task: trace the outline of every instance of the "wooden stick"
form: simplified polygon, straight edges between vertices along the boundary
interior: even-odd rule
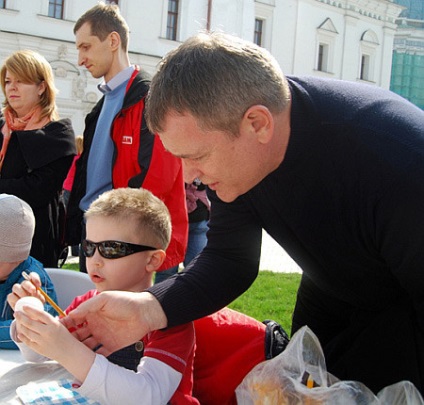
[[[43,291],[40,287],[36,286],[29,275],[24,271],[23,270],[22,275],[26,280],[30,281],[43,296],[48,303],[54,308],[59,315],[65,317],[66,313],[49,297],[47,293]]]

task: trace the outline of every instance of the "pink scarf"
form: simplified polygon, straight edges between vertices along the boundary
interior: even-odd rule
[[[18,130],[32,130],[41,128],[51,121],[50,117],[46,117],[40,118],[41,114],[41,106],[37,106],[22,118],[18,118],[10,107],[8,107],[3,111],[6,121],[2,129],[3,138],[3,142],[2,147],[0,151],[0,173],[2,167],[10,139],[11,131]]]

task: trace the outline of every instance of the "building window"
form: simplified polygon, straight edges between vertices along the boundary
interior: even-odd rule
[[[377,51],[379,47],[379,42],[378,37],[375,32],[371,30],[367,30],[362,34],[360,42],[360,53],[358,74],[359,80],[365,80],[363,81],[373,82],[375,79],[375,72],[378,67],[376,64],[376,57]]]
[[[318,52],[317,69],[318,71],[327,72],[328,72],[328,64],[329,50],[329,46],[326,44],[320,43],[319,46]]]
[[[317,27],[316,49],[315,63],[313,69],[319,72],[323,72],[325,77],[329,74],[333,74],[334,56],[338,36],[338,32],[334,24],[330,18],[327,18]]]
[[[368,55],[364,55],[364,53],[361,57],[360,77],[361,80],[364,80],[369,81],[370,79],[370,56]]]
[[[49,0],[49,5],[48,16],[54,18],[59,19],[63,19],[64,0]]]
[[[6,0],[0,0],[0,9],[5,9],[6,7]]]
[[[178,17],[179,1],[177,0],[168,0],[168,8],[167,23],[166,38],[170,40],[174,40],[174,42],[177,38],[177,27]]]
[[[253,40],[257,45],[270,50],[271,48],[272,35],[274,23],[274,15],[275,5],[270,5],[276,2],[274,1],[262,1],[254,0],[255,7],[254,14],[254,18],[252,27],[254,31],[252,37],[253,35]]]
[[[263,42],[262,44],[263,30],[264,20],[255,18],[255,22],[254,39],[254,43],[259,46],[262,46]]]

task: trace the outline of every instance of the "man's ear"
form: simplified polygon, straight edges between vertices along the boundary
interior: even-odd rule
[[[166,253],[164,250],[158,249],[150,252],[150,254],[146,264],[146,271],[150,272],[154,272],[158,270],[164,261],[166,257]]]
[[[115,31],[114,31],[109,34],[109,36],[110,46],[112,50],[116,50],[120,48],[121,44],[121,38],[119,34]]]
[[[272,114],[266,106],[260,105],[253,105],[246,111],[242,119],[241,126],[241,131],[246,131],[257,138],[258,142],[264,144],[269,142],[272,136],[274,129],[274,118]]]

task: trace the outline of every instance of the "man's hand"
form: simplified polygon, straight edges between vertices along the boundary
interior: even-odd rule
[[[119,349],[138,341],[149,332],[166,327],[167,323],[166,317],[159,303],[154,296],[146,292],[137,293],[118,291],[108,291],[100,294],[86,301],[80,305],[61,321],[79,340],[98,353],[106,355]]]

